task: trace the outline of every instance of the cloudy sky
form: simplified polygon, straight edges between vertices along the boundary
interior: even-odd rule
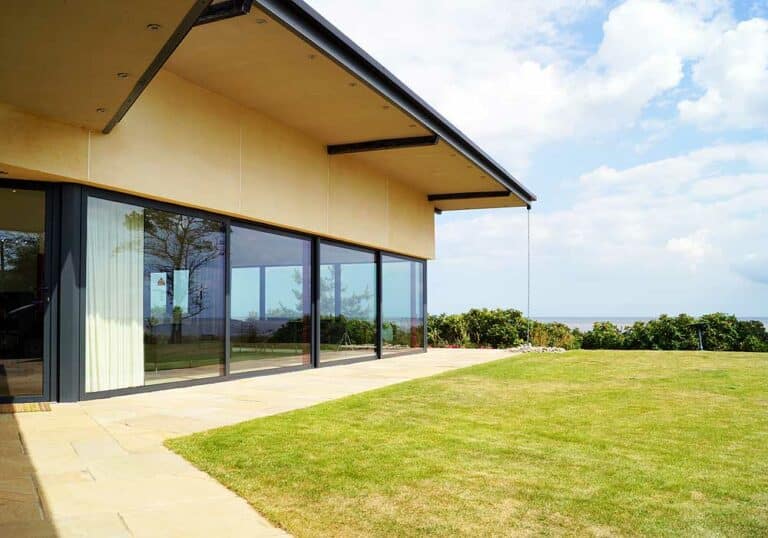
[[[540,197],[532,212],[533,316],[642,316],[663,313],[724,311],[746,316],[768,316],[768,2],[713,0],[629,0],[622,2],[598,0],[311,0],[312,5],[482,146]],[[430,312],[458,312],[473,306],[526,308],[525,218],[524,209],[448,213],[437,217],[437,261],[430,263]]]

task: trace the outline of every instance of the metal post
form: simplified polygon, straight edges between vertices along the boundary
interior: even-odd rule
[[[225,345],[224,368],[224,375],[228,376],[231,372],[232,346],[231,339],[231,310],[232,268],[231,243],[231,224],[228,219],[225,223],[225,318],[224,334]]]
[[[424,259],[422,267],[423,274],[422,283],[422,297],[423,305],[422,309],[423,319],[423,346],[425,352],[428,348],[428,278],[427,273],[428,265],[428,261]]]
[[[376,342],[375,346],[377,358],[381,359],[383,355],[383,324],[382,301],[383,277],[383,272],[382,255],[380,251],[375,252],[376,278]]]
[[[312,366],[316,368],[319,364],[320,356],[321,324],[320,297],[321,293],[320,270],[320,243],[317,237],[312,237],[311,264],[311,322],[312,326],[311,331],[311,360]]]

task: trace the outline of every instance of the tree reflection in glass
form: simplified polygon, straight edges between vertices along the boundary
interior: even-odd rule
[[[142,213],[135,212],[128,218],[143,218],[144,236],[144,283],[145,363],[145,380],[147,384],[220,375],[224,374],[225,258],[225,235],[223,223],[211,220],[146,208]]]

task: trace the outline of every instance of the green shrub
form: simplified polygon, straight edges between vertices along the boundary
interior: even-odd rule
[[[759,321],[753,320],[747,321],[738,321],[736,326],[737,330],[740,351],[753,352],[768,352],[768,332],[763,324]]]
[[[471,343],[481,347],[490,347],[497,348],[515,346],[525,342],[527,334],[527,321],[519,310],[487,309],[472,309],[463,315],[466,322],[467,332]]]
[[[469,340],[466,325],[463,314],[441,314],[439,315],[430,315],[428,321],[428,336],[429,344],[433,346],[464,346],[468,344]]]
[[[695,323],[703,323],[702,336],[705,349],[716,351],[759,351],[768,352],[768,331],[760,321],[740,321],[734,316],[721,313],[703,315],[699,320],[687,314],[681,314],[674,317],[663,315],[647,322],[639,321],[622,329],[609,321],[595,323],[592,329],[583,333],[577,329],[572,329],[561,323],[545,323],[531,320],[530,327],[531,343],[536,346],[557,347],[568,349],[580,349],[685,350],[695,350],[699,348],[698,332]],[[472,309],[463,314],[442,314],[429,316],[428,325],[429,345],[436,346],[486,347],[505,348],[514,347],[528,340],[528,321],[520,311],[511,309]]]
[[[740,349],[738,343],[739,336],[737,326],[738,321],[735,316],[722,313],[715,313],[702,316],[701,321],[705,325],[702,331],[705,349],[712,351],[727,351]]]
[[[560,347],[566,349],[576,349],[580,347],[581,341],[579,330],[573,330],[566,325],[558,322],[546,323],[536,321],[532,322],[531,337],[531,342],[533,346],[554,347]]]
[[[623,335],[616,325],[607,321],[602,322],[594,322],[592,330],[583,335],[582,348],[587,349],[622,349],[624,346],[624,340]]]

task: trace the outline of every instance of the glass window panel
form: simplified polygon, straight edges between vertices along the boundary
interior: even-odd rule
[[[43,340],[45,305],[45,192],[35,190],[0,188],[0,399],[22,396],[41,396],[43,392]]]
[[[91,197],[88,201],[87,216],[86,281],[86,391],[93,392],[222,375],[224,370],[225,261],[224,256],[225,234],[222,222]]]
[[[321,243],[320,248],[320,276],[321,348],[320,361],[325,363],[375,355],[376,315],[376,270],[374,254],[372,252]]]
[[[311,298],[310,285],[311,242],[306,239],[233,225],[231,231],[232,284],[231,297],[231,372],[239,372],[310,365],[311,328],[310,319]]]
[[[144,309],[145,384],[152,384],[224,375],[225,273],[225,226],[218,221],[148,208],[144,210],[144,276],[146,290],[155,284],[154,276],[159,273],[165,275],[165,297],[155,290],[157,303]]]
[[[382,338],[383,342],[382,353],[386,355],[423,347],[424,323],[423,294],[424,276],[423,263],[392,256],[382,255]]]

